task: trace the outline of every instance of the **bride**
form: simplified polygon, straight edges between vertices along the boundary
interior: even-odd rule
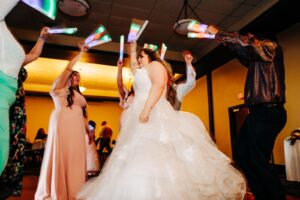
[[[172,77],[170,71],[153,50],[143,49],[136,53],[136,43],[131,43],[131,67],[134,74],[134,85],[135,95],[130,106],[123,115],[122,126],[117,144],[99,176],[86,183],[76,197],[81,200],[153,200],[157,199],[162,200],[228,200],[243,199],[246,189],[246,185],[242,174],[230,165],[231,160],[218,150],[201,121],[193,114],[175,111],[165,97],[169,89],[169,84]]]

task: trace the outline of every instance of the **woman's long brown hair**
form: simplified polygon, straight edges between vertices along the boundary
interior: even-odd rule
[[[82,93],[80,91],[79,85],[75,86],[77,87],[72,87],[72,78],[75,75],[80,73],[77,71],[72,71],[70,75],[69,76],[68,81],[70,81],[71,83],[71,85],[68,87],[69,93],[67,97],[68,104],[67,107],[71,107],[72,106],[74,102],[73,101],[74,92],[73,90],[77,91],[78,93],[82,95]]]
[[[157,61],[163,65],[167,71],[168,73],[167,91],[167,99],[171,104],[172,105],[174,104],[176,96],[176,91],[174,88],[174,84],[173,71],[171,65],[160,59],[160,57],[158,53],[150,49],[144,48],[138,52],[137,57],[138,58],[140,57],[142,52],[143,52],[149,56],[150,62],[153,61]]]

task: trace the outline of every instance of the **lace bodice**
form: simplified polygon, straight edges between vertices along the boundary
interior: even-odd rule
[[[141,68],[136,71],[134,78],[134,83],[133,85],[135,93],[135,98],[147,99],[149,92],[151,88],[152,84],[147,71],[145,68]],[[167,89],[166,85],[160,99],[166,99],[166,91]]]

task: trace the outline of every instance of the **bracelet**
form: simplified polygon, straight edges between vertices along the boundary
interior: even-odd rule
[[[39,36],[39,40],[40,39],[44,42],[46,42],[46,38],[42,36]]]

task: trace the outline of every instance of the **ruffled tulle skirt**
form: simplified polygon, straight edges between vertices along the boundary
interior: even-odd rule
[[[114,149],[99,176],[87,182],[77,195],[77,199],[99,200],[152,200],[156,199],[163,200],[226,200],[243,199],[246,189],[245,181],[241,173],[230,164],[230,159],[220,152],[208,134],[202,122],[195,115],[188,113],[174,111],[170,105],[166,100],[160,100],[151,112],[148,123],[142,123],[138,122],[138,117],[144,104],[140,102],[134,101],[130,107],[123,113],[122,120],[122,126],[117,144]]]

